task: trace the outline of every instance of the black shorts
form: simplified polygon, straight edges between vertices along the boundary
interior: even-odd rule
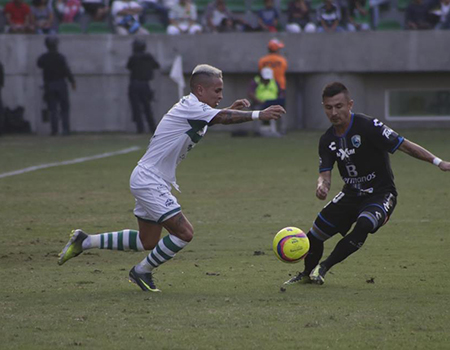
[[[318,215],[311,229],[312,234],[317,238],[324,241],[338,233],[345,236],[350,229],[352,225],[356,222],[359,217],[365,217],[373,223],[373,229],[369,232],[374,233],[388,221],[395,208],[397,201],[396,195],[388,192],[387,193],[356,197],[346,195],[341,191],[335,198],[326,205]]]

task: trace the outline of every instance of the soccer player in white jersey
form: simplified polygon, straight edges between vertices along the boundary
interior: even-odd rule
[[[244,99],[236,100],[229,108],[221,109],[216,108],[223,97],[223,88],[222,71],[209,65],[203,64],[194,68],[190,81],[191,94],[184,97],[165,114],[151,139],[147,151],[133,171],[130,180],[131,191],[135,198],[135,206],[134,213],[138,221],[139,231],[127,230],[90,235],[79,229],[72,231],[72,236],[62,251],[58,262],[60,266],[70,259],[79,255],[85,250],[94,248],[116,250],[150,251],[147,257],[132,268],[129,274],[130,281],[136,283],[143,291],[160,292],[153,282],[152,271],[162,264],[171,259],[193,239],[194,232],[193,227],[181,210],[176,198],[171,194],[171,186],[178,190],[176,182],[176,167],[187,155],[206,133],[208,126],[216,124],[234,124],[248,122],[259,119],[263,121],[278,120],[285,112],[283,107],[276,105],[260,111],[245,111],[241,110],[250,106],[249,100]],[[162,228],[164,228],[170,233],[161,239]]]

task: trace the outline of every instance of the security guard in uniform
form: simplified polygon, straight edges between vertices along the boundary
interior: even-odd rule
[[[159,64],[150,53],[146,52],[146,43],[141,39],[134,39],[132,46],[133,53],[129,59],[127,64],[127,68],[130,72],[129,97],[131,105],[133,118],[136,124],[137,129],[137,133],[144,133],[144,125],[141,113],[141,109],[142,109],[149,126],[150,132],[154,133],[156,126],[151,108],[152,92],[150,88],[149,81],[153,79],[153,71],[160,68]]]
[[[4,121],[3,106],[2,97],[1,93],[4,86],[4,69],[2,64],[0,61],[0,135],[2,134]]]
[[[45,39],[45,44],[49,52],[43,54],[37,59],[37,66],[43,70],[43,76],[45,92],[45,98],[49,108],[51,125],[51,136],[58,135],[58,120],[57,105],[60,105],[61,112],[62,134],[68,136],[70,132],[69,109],[70,111],[68,88],[66,82],[66,78],[71,84],[74,91],[76,88],[76,84],[74,78],[68,65],[65,56],[58,52],[58,46],[59,42],[56,36],[50,36]]]

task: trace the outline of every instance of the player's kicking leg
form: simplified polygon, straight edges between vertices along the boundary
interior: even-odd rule
[[[313,234],[311,229],[307,234],[310,244],[310,248],[308,254],[304,259],[305,265],[304,271],[299,273],[284,283],[285,285],[300,284],[308,284],[313,283],[310,275],[313,270],[317,265],[322,257],[324,248],[324,244],[322,240],[317,239]]]
[[[285,282],[284,281],[284,285],[302,284],[306,284],[311,283],[309,276],[310,275],[303,272],[300,272],[294,276]]]
[[[59,255],[58,264],[62,265],[71,259],[79,255],[85,250],[94,248],[103,249],[125,251],[129,250],[138,251],[143,251],[150,248],[144,247],[138,231],[126,229],[121,231],[103,233],[94,235],[88,234],[80,229],[72,230],[72,234],[68,242]]]
[[[59,255],[58,264],[62,265],[69,260],[79,255],[83,252],[83,246],[82,248],[83,241],[89,236],[80,229],[75,229],[77,230],[73,230],[70,238],[68,242]]]

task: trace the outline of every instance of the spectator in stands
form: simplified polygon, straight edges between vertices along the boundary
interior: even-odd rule
[[[115,30],[117,34],[122,35],[137,34],[141,35],[150,34],[146,29],[142,27],[139,21],[139,16],[142,12],[142,7],[134,0],[117,0],[113,2],[111,13],[112,17],[113,17]]]
[[[167,27],[169,23],[168,14],[169,14],[169,10],[164,4],[161,0],[138,0],[138,2],[143,9],[143,11],[141,17],[141,23],[145,22],[144,16],[146,12],[155,12],[159,15],[159,19],[161,23],[164,27]]]
[[[209,32],[229,32],[234,30],[234,20],[232,14],[227,7],[225,0],[213,0],[207,7],[205,13],[206,30]]]
[[[54,26],[54,16],[52,8],[48,5],[48,0],[32,0],[31,10],[31,14],[30,18],[31,20],[31,24],[36,34],[55,34],[56,32]]]
[[[93,20],[96,21],[103,21],[107,16],[110,10],[109,5],[108,7],[109,1],[107,0],[81,0],[85,13]]]
[[[6,24],[8,27],[8,33],[28,33],[32,32],[32,27],[30,21],[30,7],[25,3],[21,0],[13,0],[5,4],[3,11],[6,19]]]
[[[281,55],[280,50],[284,47],[284,43],[277,39],[271,39],[268,44],[268,54],[259,59],[258,66],[260,72],[264,67],[268,67],[272,69],[274,74],[274,77],[277,82],[282,90],[285,91],[286,89],[286,79],[285,74],[288,66],[286,58]]]
[[[350,0],[348,9],[349,17],[347,28],[350,31],[366,31],[371,29],[370,26],[371,19],[370,14],[370,4],[369,0]]]
[[[169,18],[170,24],[167,29],[167,33],[170,35],[176,35],[184,33],[194,34],[202,32],[202,28],[197,22],[197,9],[195,5],[189,0],[179,0],[179,3],[174,5],[171,9],[169,13]]]
[[[274,6],[273,0],[264,0],[265,7],[257,12],[258,21],[259,29],[263,31],[276,32],[278,31],[278,27],[279,15],[278,10]]]
[[[303,31],[307,33],[316,32],[316,26],[311,20],[310,16],[311,10],[310,3],[305,0],[294,0],[289,3],[288,10],[288,23],[286,26],[286,31],[292,33],[299,33]]]
[[[405,28],[410,30],[425,29],[431,29],[432,26],[429,20],[429,15],[430,17],[428,6],[424,4],[423,0],[413,0],[406,9],[405,16]]]
[[[57,0],[55,8],[57,16],[60,22],[67,23],[71,23],[77,20],[82,11],[81,2],[80,0]]]
[[[330,33],[335,32],[341,32],[345,30],[340,26],[341,16],[340,8],[331,0],[324,0],[324,3],[318,8],[317,13],[318,23],[319,21],[320,25],[317,30],[319,32],[326,32]]]
[[[438,4],[432,7],[432,9],[430,12],[436,19],[437,24],[433,27],[436,29],[450,29],[450,0],[440,0]]]

